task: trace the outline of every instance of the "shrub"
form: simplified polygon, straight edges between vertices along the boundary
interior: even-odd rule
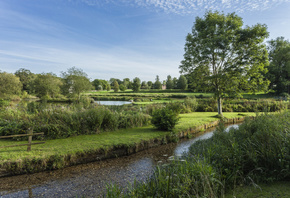
[[[157,129],[162,130],[169,131],[173,130],[173,129],[177,123],[179,119],[178,114],[171,109],[167,107],[164,108],[155,110],[153,113],[151,122]]]

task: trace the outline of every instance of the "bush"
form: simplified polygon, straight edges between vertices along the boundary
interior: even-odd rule
[[[164,108],[155,110],[153,113],[151,122],[156,128],[160,130],[169,131],[173,130],[173,129],[177,123],[179,119],[178,114],[171,109],[167,107]]]

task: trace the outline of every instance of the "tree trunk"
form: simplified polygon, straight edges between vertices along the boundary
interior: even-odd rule
[[[218,105],[218,114],[222,116],[223,116],[222,111],[222,101],[221,97],[218,97],[217,101]]]

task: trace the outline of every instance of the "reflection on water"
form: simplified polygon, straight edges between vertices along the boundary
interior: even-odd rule
[[[112,159],[80,165],[59,170],[33,174],[29,175],[23,175],[4,178],[0,178],[0,197],[60,197],[96,197],[97,195],[101,195],[105,188],[106,184],[114,183],[124,187],[129,183],[133,183],[135,181],[144,181],[151,175],[154,168],[159,161],[167,162],[169,156],[181,154],[188,151],[189,146],[198,140],[208,138],[212,136],[214,130],[202,134],[195,138],[188,140],[184,140],[179,143],[173,143],[161,146],[137,153],[133,155]],[[232,125],[226,129],[228,130],[231,126],[237,128],[239,125]]]
[[[118,106],[127,104],[131,104],[133,102],[123,101],[95,101],[95,103],[97,103],[101,105],[117,105]]]
[[[188,152],[190,145],[191,145],[195,142],[199,140],[207,139],[211,137],[212,136],[215,129],[210,129],[205,133],[194,138],[189,140],[183,141],[177,144],[177,145],[174,151],[174,154],[178,156],[178,155],[182,155],[184,152]],[[235,125],[231,125],[226,128],[226,132],[227,132],[232,128],[237,128],[240,126],[237,124],[233,124]]]

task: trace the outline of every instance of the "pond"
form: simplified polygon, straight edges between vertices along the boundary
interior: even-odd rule
[[[115,105],[119,106],[129,104],[133,103],[132,102],[126,101],[95,101],[95,103],[102,105]]]
[[[199,135],[192,139],[185,139],[178,143],[172,143],[147,150],[128,156],[80,165],[66,168],[61,170],[51,171],[27,175],[23,175],[11,177],[0,178],[0,197],[53,197],[95,197],[102,194],[107,184],[114,183],[124,187],[129,183],[133,183],[135,179],[138,181],[145,181],[152,173],[158,163],[164,163],[168,162],[168,158],[173,155],[180,155],[188,151],[189,146],[199,139],[205,139],[211,137],[213,134],[214,129],[211,130]],[[238,125],[232,125],[227,128],[228,131],[230,127],[238,127]]]

